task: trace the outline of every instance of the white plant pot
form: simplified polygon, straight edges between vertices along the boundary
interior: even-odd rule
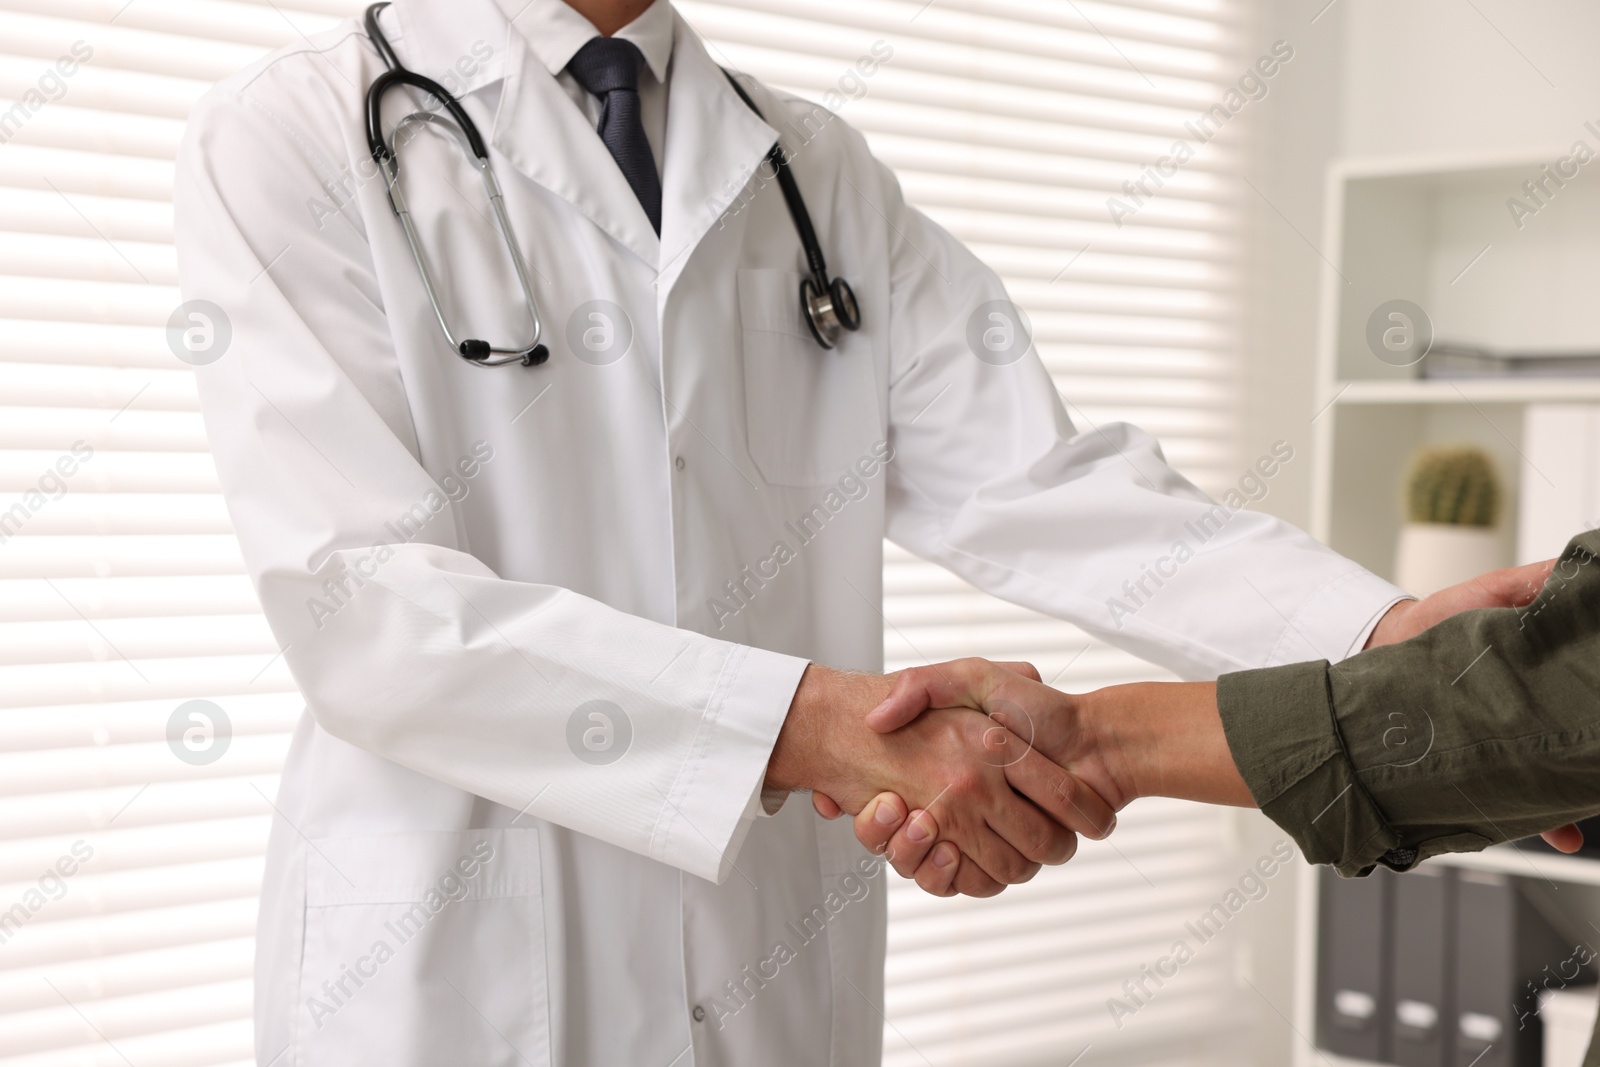
[[[1413,595],[1423,597],[1491,570],[1506,566],[1503,543],[1497,532],[1491,528],[1432,523],[1407,523],[1401,529],[1396,553],[1395,583]]]

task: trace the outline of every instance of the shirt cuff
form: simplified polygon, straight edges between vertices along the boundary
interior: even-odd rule
[[[1340,661],[1360,651],[1386,612],[1401,600],[1414,599],[1400,588],[1359,567],[1336,579],[1299,609],[1265,666],[1272,666],[1316,660]]]
[[[1217,698],[1228,746],[1243,779],[1263,813],[1292,836],[1308,863],[1333,865],[1346,877],[1368,874],[1378,862],[1401,869],[1415,864],[1414,854],[1408,863],[1396,834],[1355,773],[1338,730],[1328,683],[1328,663],[1316,662],[1222,675],[1217,684]]]
[[[675,864],[694,874],[721,883],[732,873],[734,861],[761,807],[762,788],[773,747],[809,660],[744,646],[733,646],[704,714],[693,751],[669,797],[665,831],[658,838],[653,857],[684,856]]]
[[[760,792],[759,801],[759,813],[761,817],[770,817],[775,815],[780,811],[790,794],[787,790],[767,788],[763,786]]]
[[[1374,631],[1385,615],[1398,603],[1418,599],[1408,594],[1403,594],[1393,598],[1383,605],[1371,618],[1365,627],[1361,630],[1352,646],[1344,654],[1342,659],[1346,659],[1364,650]]]
[[[780,811],[790,794],[788,790],[769,788],[763,782],[757,785],[746,805],[742,818],[752,821],[773,816]]]

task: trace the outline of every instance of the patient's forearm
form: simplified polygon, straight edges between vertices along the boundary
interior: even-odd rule
[[[1076,697],[1048,688],[1034,676],[976,659],[902,671],[884,703],[867,715],[874,731],[893,732],[931,707],[984,708],[1006,736],[1052,760],[1115,810],[1141,795],[1161,795],[1212,803],[1257,806],[1295,838],[1306,858],[1357,875],[1380,863],[1405,870],[1433,854],[1478,850],[1490,844],[1552,830],[1600,811],[1600,532],[1590,532],[1569,546],[1535,600],[1524,607],[1464,611],[1401,643],[1371,649],[1338,664],[1306,663],[1227,674],[1213,684],[1152,683],[1118,686]],[[935,892],[950,890],[953,872],[926,876],[922,863],[938,836],[934,814],[907,820],[903,801],[893,798],[901,819],[928,831],[913,840],[896,821],[857,823],[857,836],[870,847],[892,846],[896,868]]]
[[[1527,608],[1474,611],[1449,619],[1408,642],[1363,653],[1339,664],[1307,663],[1225,675],[1218,683],[1148,683],[1118,686],[1075,698],[1079,718],[1125,799],[1153,795],[1260,808],[1297,839],[1305,856],[1353,875],[1381,863],[1403,870],[1437,853],[1476,850],[1499,841],[1527,836],[1600,812],[1600,535],[1592,533],[1569,547],[1538,600]]]

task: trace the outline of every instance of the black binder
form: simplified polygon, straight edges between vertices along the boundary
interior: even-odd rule
[[[1392,933],[1388,946],[1393,988],[1386,1015],[1391,1031],[1390,1047],[1393,1063],[1403,1067],[1446,1067],[1452,1062],[1454,1023],[1451,986],[1455,928],[1453,912],[1455,884],[1444,868],[1424,867],[1394,879]]]
[[[1390,1002],[1386,968],[1389,908],[1395,877],[1381,867],[1366,878],[1344,880],[1325,867],[1321,873],[1317,1006],[1318,1045],[1333,1053],[1370,1061],[1388,1061],[1389,1053],[1384,1006]]]
[[[1577,948],[1561,938],[1518,890],[1512,879],[1501,874],[1461,871],[1456,885],[1454,1067],[1541,1067],[1540,1028],[1527,985],[1549,969],[1555,973]]]

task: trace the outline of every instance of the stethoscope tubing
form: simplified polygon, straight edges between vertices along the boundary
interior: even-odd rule
[[[457,98],[436,81],[404,67],[378,23],[378,15],[390,4],[385,0],[367,7],[363,25],[387,69],[370,84],[365,98],[365,132],[371,157],[385,176],[389,202],[399,220],[427,296],[448,344],[475,366],[497,366],[517,361],[528,367],[546,362],[550,352],[541,342],[542,320],[527,267],[516,241],[500,187],[493,174],[485,141]],[[434,113],[418,111],[402,119],[395,131],[414,121],[452,124],[475,161],[524,296],[534,332],[531,344],[521,348],[499,348],[477,339],[457,340],[449,326],[413,220],[400,185],[398,155],[383,136],[381,113],[384,95],[398,86],[412,86],[434,97],[449,114],[450,123]],[[767,154],[804,252],[809,276],[802,280],[799,292],[801,314],[821,348],[832,349],[844,332],[858,330],[862,323],[855,295],[844,278],[830,278],[821,244],[780,140],[776,141]],[[731,86],[748,108],[765,122],[762,112],[731,71],[723,71]]]
[[[385,1],[368,6],[364,19],[367,32],[388,69],[369,86],[365,102],[366,135],[371,156],[385,176],[387,196],[401,226],[427,296],[447,343],[474,366],[497,366],[515,362],[530,366],[545,362],[550,352],[541,342],[542,318],[526,265],[516,241],[501,190],[491,168],[487,146],[478,129],[455,96],[437,82],[402,65],[378,23],[378,16],[387,5]],[[431,122],[443,125],[465,141],[465,147],[474,160],[525,299],[533,334],[529,345],[509,349],[471,338],[458,340],[448,325],[420,238],[400,184],[398,154],[383,138],[381,115],[383,98],[391,90],[404,84],[421,90],[436,98],[449,114],[448,120],[428,111],[412,112],[395,125],[398,132],[411,122]]]

